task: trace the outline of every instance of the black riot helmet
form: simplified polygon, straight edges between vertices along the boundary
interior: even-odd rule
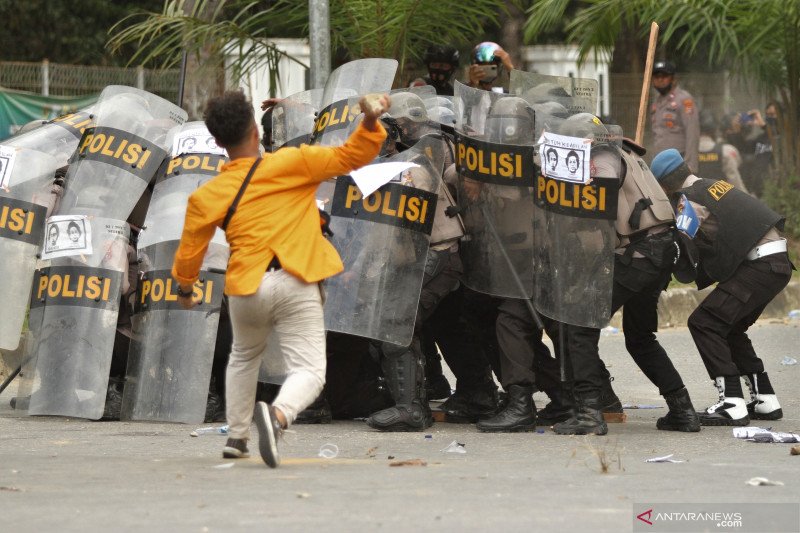
[[[535,136],[534,125],[534,114],[532,108],[524,99],[513,96],[507,96],[498,99],[494,102],[487,115],[485,127],[486,140],[496,143],[519,145],[533,144]]]
[[[460,55],[459,51],[454,47],[445,45],[432,45],[427,48],[423,59],[426,66],[428,66],[432,63],[445,63],[451,65],[454,69],[459,66]]]
[[[460,54],[458,50],[451,46],[441,45],[430,45],[426,51],[423,59],[426,66],[431,84],[440,92],[444,94],[453,94],[451,85],[449,87],[449,82],[459,65]]]

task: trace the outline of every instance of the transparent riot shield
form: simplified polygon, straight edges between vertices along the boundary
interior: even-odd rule
[[[456,162],[458,173],[458,203],[461,208],[466,233],[460,248],[465,270],[465,284],[473,290],[495,296],[530,299],[533,289],[533,239],[532,230],[533,208],[533,188],[535,175],[534,154],[534,113],[530,106],[521,98],[472,88],[457,82],[455,86],[456,132]]]
[[[162,166],[138,243],[140,271],[140,279],[135,298],[131,341],[121,413],[121,419],[193,423],[201,423],[204,418],[223,294],[226,268],[229,252],[223,231],[218,229],[211,242],[193,292],[198,305],[189,310],[183,309],[177,302],[176,283],[170,274],[182,232],[189,196],[201,185],[218,174],[226,159],[223,155],[191,152],[199,145],[204,146],[210,135],[202,122],[189,122],[171,132],[173,154]]]
[[[603,124],[587,122],[593,116],[583,113],[569,118],[562,123],[557,134],[544,134],[539,149],[544,167],[537,178],[534,227],[535,241],[535,306],[543,314],[560,322],[586,327],[603,328],[610,318],[613,277],[614,251],[616,244],[615,224],[621,164],[618,146],[621,137],[618,132],[609,134]],[[551,165],[555,157],[559,163]]]
[[[321,105],[323,94],[323,89],[313,89],[290,95],[274,106],[272,115],[273,137],[274,147],[279,148],[286,146],[296,146],[309,143],[314,129],[314,122]]]
[[[169,149],[167,134],[170,129],[186,120],[186,112],[173,104],[157,96],[135,88],[120,86],[108,86],[102,93],[94,108],[98,116],[96,126],[85,131],[67,175],[67,186],[58,214],[82,214],[124,220],[128,217],[150,181],[160,166]]]
[[[43,240],[43,231],[48,207],[54,204],[56,197],[53,184],[56,170],[67,165],[69,157],[76,150],[82,131],[93,123],[93,115],[87,110],[60,117],[26,133],[8,139],[0,144],[0,258],[0,279],[4,280],[0,286],[0,300],[3,304],[0,308],[0,350],[14,350],[18,346],[27,306],[38,252]]]
[[[354,119],[361,113],[358,103],[361,96],[371,93],[385,93],[391,89],[398,63],[395,59],[369,58],[352,61],[341,66],[332,72],[326,83],[321,103],[322,107],[316,119],[311,142],[319,145],[338,146],[343,144],[349,135],[349,128]]]
[[[599,97],[599,86],[597,80],[586,78],[563,77],[547,75],[516,70],[511,70],[509,92],[520,97],[532,104],[556,104],[564,107],[569,115],[585,112],[593,114],[597,113]]]
[[[30,300],[31,314],[30,326],[33,338],[33,343],[24,372],[29,380],[28,389],[31,393],[28,415],[57,415],[93,419],[101,418],[104,408],[121,291],[126,282],[125,275],[128,265],[127,249],[129,230],[125,221],[95,217],[84,219],[86,223],[83,228],[90,236],[91,250],[52,259],[49,266],[36,271]]]
[[[430,240],[442,170],[444,146],[439,137],[425,136],[409,149],[382,162],[412,162],[420,165],[404,172],[365,198],[351,176],[344,176],[337,180],[331,204],[331,227],[334,234],[331,240],[342,258],[345,267],[344,272],[325,281],[325,321],[327,330],[356,335],[405,346],[411,341]]]

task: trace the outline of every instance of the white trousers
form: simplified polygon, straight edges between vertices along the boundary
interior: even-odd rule
[[[298,414],[315,400],[324,385],[326,366],[325,335],[321,293],[318,283],[306,283],[282,270],[265,273],[257,292],[249,296],[229,296],[229,306],[233,335],[233,344],[226,375],[226,415],[229,427],[229,438],[248,439],[254,409],[256,389],[262,357],[265,353],[269,337],[274,332],[278,335],[281,353],[266,353],[268,357],[282,357],[287,373],[287,377],[273,405],[285,415],[290,425]]]

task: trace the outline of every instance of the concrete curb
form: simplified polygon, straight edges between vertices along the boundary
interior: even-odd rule
[[[685,326],[690,315],[711,291],[713,286],[700,291],[695,288],[687,287],[669,289],[661,294],[658,307],[659,323],[659,328],[664,328],[678,326]],[[767,306],[760,318],[765,319],[788,319],[788,313],[794,309],[800,309],[800,281],[791,281],[787,287]],[[612,318],[610,325],[621,329],[622,319],[622,313],[618,312]]]

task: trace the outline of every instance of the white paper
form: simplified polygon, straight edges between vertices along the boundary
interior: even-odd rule
[[[14,148],[6,146],[0,146],[0,188],[9,188],[11,176],[13,170],[16,153]]]
[[[173,140],[172,153],[172,158],[182,154],[203,153],[207,153],[227,156],[227,152],[216,144],[214,137],[210,134],[206,128],[192,128],[181,131]]]
[[[403,172],[411,168],[419,167],[419,164],[408,162],[388,162],[369,165],[361,168],[350,173],[357,186],[365,198]]]
[[[566,136],[550,133],[543,133],[539,141],[542,172],[547,177],[569,182],[585,184],[590,181],[590,157],[591,139]]]
[[[87,216],[77,215],[64,215],[60,216],[52,216],[46,222],[45,237],[41,259],[45,260],[60,257],[92,254],[92,237],[91,224]]]
[[[672,458],[674,454],[671,454],[666,456],[647,459],[644,461],[647,463],[681,463],[685,461],[681,460],[676,460]]]
[[[771,428],[764,428],[752,426],[746,427],[737,427],[733,428],[733,435],[735,438],[761,442],[790,443],[795,443],[800,442],[800,434],[792,433],[771,431]]]

